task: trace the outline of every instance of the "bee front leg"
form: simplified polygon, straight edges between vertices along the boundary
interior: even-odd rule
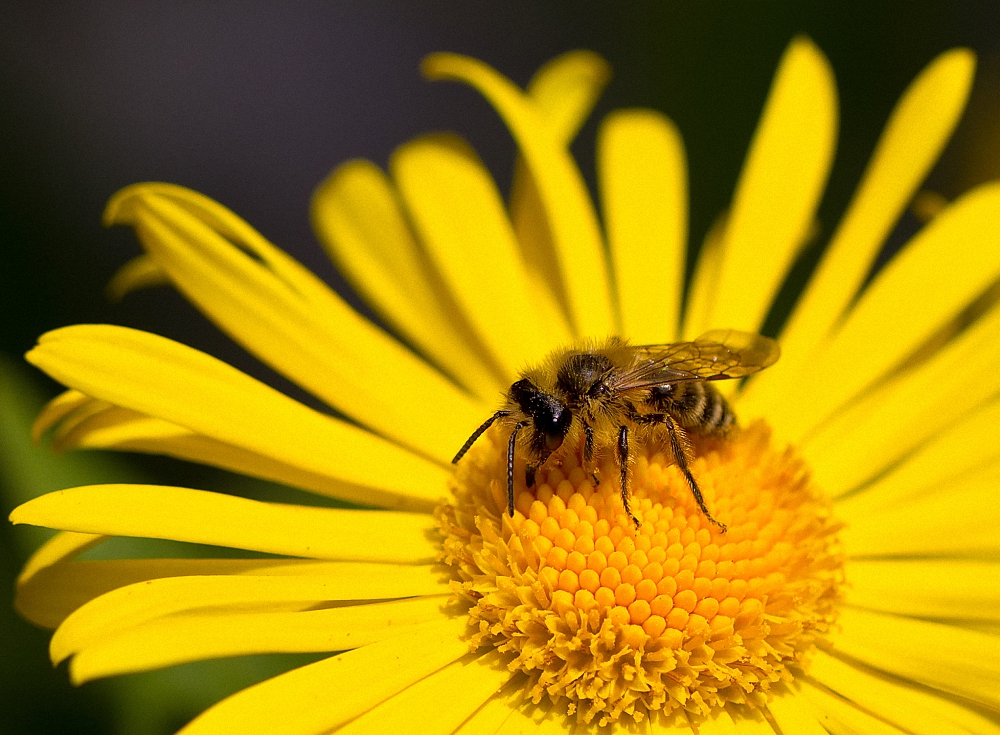
[[[514,512],[514,460],[516,441],[517,436],[520,430],[526,426],[528,422],[522,421],[515,425],[510,437],[508,445],[507,462],[507,511],[509,516],[513,518]]]
[[[618,456],[620,465],[621,477],[621,496],[625,512],[631,518],[637,530],[640,525],[639,520],[632,514],[630,506],[630,498],[628,486],[629,467],[628,463],[629,457],[629,447],[628,428],[624,425],[620,427],[618,442]]]

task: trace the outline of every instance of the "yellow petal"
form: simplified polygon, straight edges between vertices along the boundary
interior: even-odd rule
[[[776,404],[768,414],[774,424],[789,440],[795,440],[907,357],[987,288],[1000,274],[1000,243],[995,236],[996,221],[1000,220],[1000,184],[983,185],[963,196],[919,233],[877,276],[866,290],[829,345],[786,388],[796,394],[809,396],[809,410],[802,410],[799,401],[786,401]]]
[[[550,345],[557,345],[569,335],[576,337],[576,333],[570,321],[568,299],[558,260],[544,208],[531,174],[522,158],[518,157],[515,164],[509,205],[512,223],[516,234],[539,319]]]
[[[568,318],[568,301],[548,220],[537,186],[523,157],[519,154],[515,163],[509,204],[510,213],[541,320],[553,345],[572,332]],[[589,51],[570,51],[545,64],[528,83],[527,92],[541,122],[548,125],[557,140],[567,147],[588,115],[611,75],[610,68],[603,58]]]
[[[501,373],[490,358],[422,248],[417,242],[392,185],[381,169],[368,161],[354,160],[341,165],[322,182],[313,195],[311,209],[313,226],[321,242],[340,271],[369,306],[388,324],[479,397],[492,402],[502,386]]]
[[[834,497],[857,488],[872,478],[878,478],[863,492],[846,503],[887,503],[970,468],[991,452],[993,430],[986,427],[993,410],[984,404],[1000,391],[1000,373],[993,368],[1000,360],[1000,308],[995,308],[921,365],[857,400],[806,439],[801,447],[819,484]],[[927,463],[942,455],[942,451],[955,454],[933,469]],[[911,469],[931,473],[925,478],[915,476]],[[987,430],[977,437],[974,432],[979,426]]]
[[[411,626],[450,617],[441,610],[445,597],[425,597],[406,600],[305,611],[249,613],[220,611],[190,612],[154,620],[105,637],[79,651],[70,663],[70,677],[78,683],[108,676],[151,670],[199,660],[264,653],[297,653],[342,651],[361,647],[398,635]]]
[[[809,39],[796,38],[786,52],[779,67],[743,169],[730,212],[715,303],[700,331],[715,328],[731,328],[758,331],[780,286],[812,224],[833,157],[837,132],[837,106],[835,81],[825,56]]]
[[[605,60],[596,53],[585,50],[575,50],[563,54],[549,61],[538,70],[529,83],[527,93],[539,116],[550,129],[555,139],[567,145],[572,141],[611,78],[611,69]]]
[[[994,636],[1000,636],[1000,623],[988,621],[972,621],[963,622],[963,627],[964,627]]]
[[[521,262],[514,232],[501,198],[489,173],[470,147],[458,137],[450,134],[438,134],[420,138],[402,146],[394,153],[390,168],[417,231],[437,269],[441,274],[458,304],[495,360],[504,369],[506,378],[511,382],[525,363],[536,361],[550,349],[534,308],[525,271]]]
[[[468,645],[459,638],[467,622],[460,618],[446,623],[425,624],[415,631],[299,668],[239,692],[209,709],[180,731],[179,735],[218,735],[222,733],[265,732],[271,735],[318,735],[329,732],[467,653]]]
[[[740,735],[740,730],[730,715],[724,708],[717,712],[713,712],[705,721],[698,722],[698,731],[699,735]],[[773,729],[769,728],[765,735],[773,734]]]
[[[1000,622],[1000,563],[980,561],[910,559],[901,561],[889,560],[852,560],[848,567],[848,583],[845,602],[854,606],[913,617],[992,620]]]
[[[30,582],[35,576],[56,564],[67,561],[107,540],[108,536],[84,533],[66,532],[60,532],[48,540],[34,552],[25,564],[17,580],[18,586]]]
[[[85,486],[49,493],[21,505],[11,513],[10,521],[88,533],[168,539],[319,559],[414,562],[435,558],[436,546],[428,537],[435,524],[428,515],[385,511],[347,510],[262,502],[211,492],[166,486],[118,484]]]
[[[133,224],[145,248],[188,298],[234,339],[274,369],[343,412],[383,434],[446,461],[465,438],[451,420],[474,422],[484,409],[436,371],[364,319],[298,263],[266,241],[232,213],[207,198],[180,187],[140,184],[119,192],[108,205],[106,222]],[[235,220],[231,228],[217,225],[216,218]]]
[[[81,392],[71,389],[60,394],[48,402],[40,412],[32,427],[32,437],[36,443],[40,442],[42,435],[77,410],[91,403],[96,400]]]
[[[525,698],[526,678],[522,673],[511,674],[506,684],[495,694],[488,699],[455,731],[455,735],[481,735],[485,733],[497,734],[515,710],[522,706]]]
[[[129,261],[118,269],[106,287],[106,292],[109,299],[116,302],[121,300],[126,295],[134,291],[150,287],[170,284],[170,275],[148,254],[144,254]]]
[[[858,291],[882,245],[906,205],[947,142],[965,106],[974,73],[975,57],[968,49],[956,49],[940,55],[911,83],[892,112],[854,196],[821,261],[781,334],[782,358],[779,370],[789,375],[797,374],[819,345],[823,343]],[[775,376],[762,376],[748,390],[743,400],[751,410],[763,412],[773,403],[785,400]]]
[[[827,732],[821,723],[821,717],[810,701],[802,697],[797,691],[787,691],[778,694],[768,701],[767,707],[778,727],[782,733],[795,733],[795,735],[823,735]]]
[[[194,432],[164,420],[102,402],[97,402],[107,407],[100,411],[91,413],[83,421],[75,422],[69,430],[66,423],[60,425],[53,446],[58,451],[75,448],[108,449],[166,455],[280,483],[363,505],[372,502],[372,489],[348,483],[294,466]]]
[[[37,625],[48,628],[56,628],[69,614],[89,601],[116,588],[163,577],[223,575],[228,574],[309,574],[317,576],[327,569],[339,570],[340,563],[285,559],[141,559],[87,560],[69,563],[55,563],[40,569],[34,569],[35,561],[44,550],[44,546],[29,562],[18,581],[15,605],[19,613]],[[65,532],[55,537],[86,537],[100,539],[108,538]]]
[[[367,712],[337,731],[340,735],[366,735],[370,733],[408,732],[418,722],[421,735],[451,735],[481,705],[501,688],[511,675],[501,661],[496,650],[485,655],[472,653],[432,674]]]
[[[496,731],[495,735],[566,735],[568,719],[564,712],[550,706],[544,705],[531,708],[520,707],[513,710],[500,728]],[[589,735],[592,729],[585,726],[580,726],[571,731],[576,735]]]
[[[973,477],[938,489],[934,493],[877,513],[846,517],[848,525],[839,537],[852,557],[885,556],[930,556],[953,555],[967,556],[994,555],[1000,548],[1000,536],[996,532],[1000,519],[1000,495],[996,491],[996,479]]]
[[[106,638],[152,620],[186,611],[225,606],[240,606],[243,610],[267,612],[273,604],[287,602],[317,604],[343,600],[378,600],[423,595],[439,595],[448,593],[448,584],[429,566],[345,563],[328,563],[311,567],[278,569],[279,574],[255,574],[251,567],[246,567],[247,573],[235,575],[191,576],[158,578],[117,588],[84,604],[69,615],[55,632],[50,645],[50,655],[55,663]],[[306,573],[289,574],[289,570]]]
[[[849,656],[877,669],[995,708],[1000,707],[1000,638],[952,626],[844,607],[838,619],[841,631],[834,641],[837,652]]]
[[[85,401],[76,406],[74,410],[61,418],[53,433],[51,444],[54,451],[61,452],[68,448],[66,438],[78,432],[82,426],[87,426],[99,421],[110,412],[114,413],[117,407],[105,401],[86,397]],[[36,420],[36,425],[40,432],[54,427],[45,425],[48,421],[40,422]],[[51,419],[51,415],[45,416],[48,412],[43,407],[42,418]],[[55,400],[60,400],[58,396]]]
[[[842,699],[831,694],[824,690],[804,682],[801,687],[800,696],[811,705],[817,713],[823,725],[831,735],[909,735],[901,730],[876,718]]]
[[[684,311],[681,335],[683,339],[692,340],[705,332],[700,326],[709,322],[709,314],[714,305],[720,277],[728,213],[724,213],[716,218],[706,235],[699,251]]]
[[[598,133],[597,164],[604,218],[612,259],[624,334],[640,345],[675,341],[679,326],[680,303],[687,246],[687,168],[682,139],[674,124],[663,115],[651,110],[621,110],[608,114]]]
[[[136,330],[106,325],[82,325],[55,330],[41,337],[38,345],[26,358],[55,379],[99,399],[163,419],[224,442],[312,472],[373,488],[370,502],[397,507],[429,508],[442,497],[448,471],[347,423],[312,410],[209,355],[164,338]]]
[[[603,336],[615,332],[607,271],[599,225],[583,179],[563,142],[547,124],[530,99],[512,83],[482,62],[454,54],[433,54],[423,64],[423,72],[431,79],[453,79],[467,83],[483,94],[499,113],[510,130],[532,175],[548,221],[568,299],[572,324],[580,335]]]
[[[711,713],[707,719],[698,723],[698,735],[775,735],[775,730],[768,721],[756,711],[752,712],[741,713],[736,721],[727,710],[723,709],[720,711]],[[674,730],[663,729],[663,732],[674,732]]]
[[[1000,450],[992,436],[996,426],[1000,425],[1000,402],[995,402],[974,411],[921,446],[893,464],[894,456],[888,455],[884,464],[893,468],[861,491],[841,501],[838,507],[844,509],[844,517],[858,517],[859,513],[876,512],[881,508],[897,506],[908,498],[925,494],[936,487],[990,467],[1000,460]],[[875,450],[879,449],[878,443],[872,442]]]
[[[893,679],[853,665],[818,650],[808,670],[808,677],[860,707],[914,735],[996,735],[1000,734],[1000,725],[947,698],[914,686],[905,685]]]

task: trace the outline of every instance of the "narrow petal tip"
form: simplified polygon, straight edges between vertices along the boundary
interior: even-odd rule
[[[28,502],[14,508],[10,513],[8,517],[9,522],[14,525],[19,525],[31,523],[26,518],[30,516],[30,508],[26,510],[26,506],[30,505],[32,501],[28,501]]]
[[[548,74],[555,73],[564,74],[570,70],[580,76],[585,76],[592,80],[593,84],[599,88],[603,88],[612,79],[612,68],[605,58],[596,52],[586,49],[576,49],[565,53],[549,61],[540,68],[533,78],[532,83],[545,79]]]
[[[142,193],[150,184],[144,183],[138,183],[124,187],[111,196],[106,205],[102,217],[102,226],[109,227],[120,224],[131,224],[133,220],[133,214],[134,210],[132,206],[136,198],[140,197]]]
[[[936,60],[937,64],[947,65],[954,74],[959,74],[970,78],[974,75],[977,64],[977,55],[974,50],[967,47],[955,47],[944,52],[939,55]]]
[[[454,77],[457,67],[468,64],[478,65],[483,63],[474,58],[450,52],[436,52],[426,56],[421,62],[420,67],[421,75],[430,80],[437,80]]]
[[[109,282],[105,290],[106,297],[113,303],[121,301],[123,297],[131,292],[155,286],[168,285],[171,281],[169,276],[157,262],[148,254],[144,254],[129,261],[120,267]]]
[[[159,195],[188,200],[204,200],[204,196],[186,187],[163,182],[141,182],[124,187],[111,196],[102,215],[102,224],[106,227],[117,225],[130,225],[134,223],[135,217],[135,205],[150,197]]]

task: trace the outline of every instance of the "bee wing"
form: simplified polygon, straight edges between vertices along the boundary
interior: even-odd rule
[[[637,359],[633,368],[622,373],[613,388],[620,391],[653,387],[670,383],[698,380],[718,380],[744,377],[770,366],[780,357],[780,347],[775,340],[757,334],[733,330],[712,330],[693,341],[636,347]]]

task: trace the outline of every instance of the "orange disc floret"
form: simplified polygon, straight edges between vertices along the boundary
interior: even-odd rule
[[[725,439],[695,439],[693,468],[709,507],[730,529],[724,534],[702,515],[683,477],[662,445],[636,444],[631,506],[641,523],[637,529],[623,510],[617,481],[596,482],[573,454],[555,455],[538,471],[533,489],[523,486],[523,467],[516,466],[515,516],[506,516],[506,440],[495,428],[483,436],[456,471],[455,503],[440,507],[437,514],[443,538],[441,558],[454,572],[456,594],[470,606],[471,646],[497,648],[512,669],[525,672],[528,697],[534,702],[567,700],[577,720],[605,725],[621,718],[666,717],[678,709],[699,717],[728,702],[758,706],[773,683],[790,677],[789,667],[804,667],[817,643],[834,621],[843,567],[829,504],[811,484],[801,460],[791,451],[771,448],[768,428],[758,423]],[[602,448],[596,456],[600,478],[617,478],[614,448]]]

